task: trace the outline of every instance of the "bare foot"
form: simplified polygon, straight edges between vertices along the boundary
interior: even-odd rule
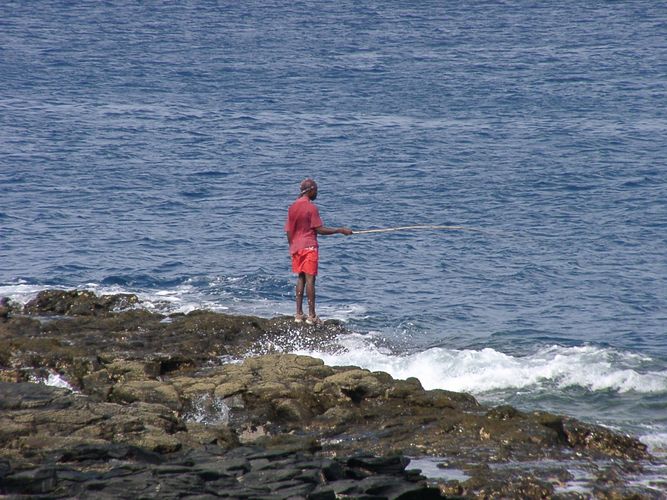
[[[310,316],[305,320],[308,325],[321,325],[323,324],[321,319],[317,316]]]

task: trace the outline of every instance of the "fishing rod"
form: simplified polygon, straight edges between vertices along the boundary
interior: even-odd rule
[[[399,231],[410,230],[457,230],[468,231],[483,232],[482,230],[461,226],[426,225],[414,225],[410,226],[404,226],[376,229],[353,230],[353,234],[359,234],[382,233]]]

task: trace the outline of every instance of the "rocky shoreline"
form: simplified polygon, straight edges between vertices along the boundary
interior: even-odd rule
[[[106,498],[234,497],[238,498],[665,498],[667,480],[635,481],[648,468],[665,465],[634,438],[564,416],[541,412],[523,412],[509,406],[485,407],[468,394],[423,389],[418,379],[395,380],[389,374],[352,367],[327,367],[321,360],[282,352],[292,344],[337,349],[336,338],[345,332],[344,325],[330,320],[320,327],[300,326],[287,317],[269,319],[201,311],[165,316],[142,309],[135,295],[96,296],[92,292],[48,290],[24,306],[0,301],[0,495],[54,498],[95,496]],[[410,458],[437,458],[442,476],[426,478],[410,466]],[[55,375],[68,382],[73,390],[37,383]]]

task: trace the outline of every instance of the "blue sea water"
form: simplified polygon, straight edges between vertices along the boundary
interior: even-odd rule
[[[43,0],[0,4],[0,294],[25,302],[41,289],[51,287],[137,292],[150,307],[167,312],[205,308],[270,316],[293,313],[293,278],[282,225],[303,177],[314,176],[320,187],[317,203],[326,225],[362,229],[424,224],[461,225],[481,231],[414,231],[322,237],[317,310],[322,317],[344,319],[355,334],[340,340],[346,348],[335,355],[309,351],[331,363],[353,363],[400,377],[417,376],[426,387],[469,391],[483,401],[566,413],[640,436],[657,454],[667,451],[667,4],[657,2],[401,1],[80,2]]]

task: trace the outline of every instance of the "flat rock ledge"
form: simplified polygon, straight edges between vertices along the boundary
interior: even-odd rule
[[[43,498],[99,497],[112,498],[230,497],[235,498],[665,498],[667,480],[633,481],[649,467],[664,466],[636,439],[568,417],[544,412],[524,412],[509,406],[485,407],[468,394],[423,389],[418,379],[396,380],[387,374],[354,367],[332,367],[315,358],[287,353],[296,346],[337,350],[336,338],[346,330],[334,320],[319,327],[298,326],[288,317],[268,319],[199,311],[165,316],[142,309],[135,295],[97,296],[90,292],[48,290],[22,308],[3,299],[0,317],[0,495]],[[410,458],[434,457],[443,474],[428,479],[410,467]],[[68,381],[69,388],[58,388],[38,382]]]

